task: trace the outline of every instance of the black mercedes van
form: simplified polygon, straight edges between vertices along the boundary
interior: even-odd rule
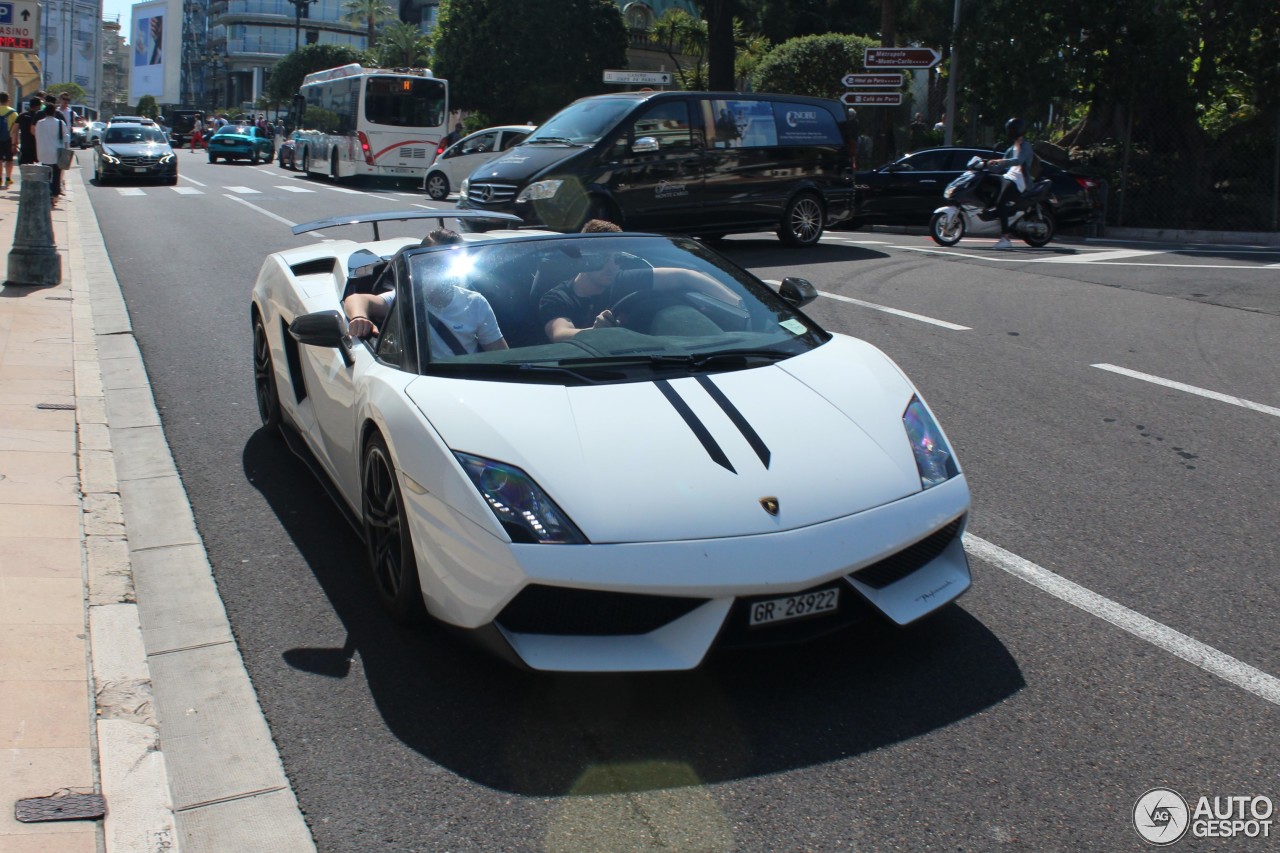
[[[589,97],[575,102],[546,121],[521,144],[477,169],[460,185],[459,208],[517,214],[527,224],[571,232],[592,218],[608,219],[628,230],[683,233],[715,238],[728,234],[774,229],[785,243],[795,246],[814,245],[827,226],[852,216],[854,176],[845,111],[838,101],[782,94],[675,92],[630,92]]]

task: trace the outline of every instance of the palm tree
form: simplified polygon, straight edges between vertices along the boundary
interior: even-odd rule
[[[367,49],[372,50],[375,44],[377,27],[384,22],[395,19],[399,17],[386,0],[347,0],[345,7],[347,12],[343,20],[358,27],[367,25]]]
[[[400,21],[386,25],[381,34],[378,44],[378,55],[380,63],[383,67],[418,67],[427,63],[430,55],[429,40],[416,25]]]

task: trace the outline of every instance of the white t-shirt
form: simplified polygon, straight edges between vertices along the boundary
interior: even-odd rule
[[[62,136],[63,123],[54,115],[47,115],[35,123],[34,131],[37,147],[37,158],[41,164],[53,166],[58,163],[58,150],[64,146]]]
[[[481,294],[453,286],[453,297],[443,309],[428,308],[451,332],[468,353],[475,353],[482,345],[487,346],[500,340],[503,336],[491,306]],[[450,358],[456,354],[433,330],[428,338],[431,358]],[[391,291],[381,295],[389,309],[394,304],[395,292]]]

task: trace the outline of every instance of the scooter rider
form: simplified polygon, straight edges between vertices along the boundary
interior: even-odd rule
[[[1031,144],[1025,140],[1023,120],[1014,116],[1005,123],[1005,133],[1011,144],[1003,159],[993,159],[986,162],[989,167],[1003,169],[999,190],[994,205],[1001,223],[1001,237],[993,246],[997,249],[1012,249],[1009,219],[1010,211],[1016,196],[1026,191],[1033,157]]]

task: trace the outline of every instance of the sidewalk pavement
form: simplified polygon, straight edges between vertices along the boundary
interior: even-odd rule
[[[67,195],[52,211],[53,231],[63,270],[60,285],[0,287],[0,853],[151,853],[180,851],[306,853],[315,849],[235,645],[192,514],[167,446],[125,304],[83,183],[91,160],[81,153],[79,165],[63,176]],[[17,801],[37,800],[56,809],[82,805],[94,793],[105,798],[105,815],[92,819],[22,822]],[[19,212],[18,166],[14,186],[0,191],[0,247],[7,266]]]

